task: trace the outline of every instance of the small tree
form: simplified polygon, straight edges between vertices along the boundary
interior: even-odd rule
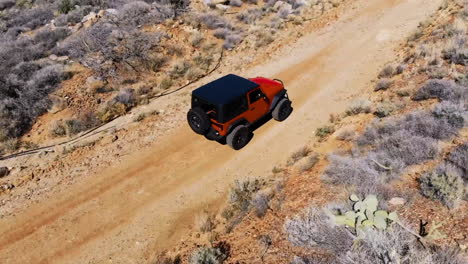
[[[63,14],[67,14],[69,12],[73,9],[73,4],[71,0],[61,0],[58,8],[59,12]]]

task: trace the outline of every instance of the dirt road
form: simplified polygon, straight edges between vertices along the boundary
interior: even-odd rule
[[[177,133],[169,136],[165,142],[155,144],[151,151],[144,153],[137,153],[115,169],[107,170],[81,184],[70,187],[69,191],[50,197],[47,201],[11,218],[0,220],[0,263],[143,263],[149,249],[168,247],[176,243],[193,223],[196,214],[208,206],[216,207],[222,200],[230,184],[236,179],[269,173],[272,167],[285,160],[291,152],[302,146],[313,137],[315,129],[325,124],[330,114],[342,112],[351,98],[370,89],[371,81],[384,64],[392,60],[398,46],[426,17],[436,10],[442,0],[357,0],[340,20],[312,34],[303,37],[294,45],[273,56],[269,62],[249,70],[246,75],[262,75],[284,79],[295,107],[293,115],[283,123],[270,122],[256,131],[253,139],[247,147],[237,152],[215,143],[207,143],[205,139],[195,134],[183,123]]]

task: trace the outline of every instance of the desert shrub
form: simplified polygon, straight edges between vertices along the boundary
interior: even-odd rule
[[[205,25],[208,29],[212,29],[223,28],[233,29],[233,26],[224,18],[214,13],[206,13],[197,17],[197,19],[201,24]]]
[[[402,64],[399,64],[395,69],[395,75],[397,75],[403,73],[406,68],[406,65]]]
[[[222,250],[218,248],[206,247],[201,247],[193,253],[190,259],[190,264],[222,264],[227,257],[227,256]]]
[[[69,24],[67,23],[76,24],[82,21],[83,17],[90,13],[92,11],[98,12],[97,11],[99,10],[94,6],[88,6],[84,5],[86,6],[79,6],[73,9],[66,14],[62,14],[54,19],[55,23],[55,25],[60,26],[65,26]]]
[[[430,256],[419,244],[414,236],[397,226],[388,231],[382,231],[371,229],[367,229],[364,233],[361,241],[354,247],[346,253],[339,256],[336,262],[340,264],[349,263],[371,264],[380,263],[409,263],[413,264],[420,263],[436,263],[434,262],[426,262]]]
[[[301,172],[307,171],[311,169],[316,165],[319,160],[319,156],[318,155],[314,153],[305,159],[305,162],[301,163],[299,167],[300,171],[303,171]]]
[[[375,164],[369,159],[364,157],[353,157],[341,156],[332,154],[328,158],[330,162],[323,175],[325,181],[333,184],[364,185],[378,184],[384,180],[379,174],[375,168]]]
[[[263,12],[262,9],[256,8],[251,8],[241,12],[236,16],[237,20],[243,23],[248,24],[252,24],[263,16]]]
[[[385,90],[386,90],[392,86],[393,85],[393,81],[389,79],[385,78],[380,80],[379,80],[375,86],[374,91]]]
[[[228,50],[232,49],[239,44],[242,40],[241,36],[238,33],[232,32],[225,38],[225,40],[223,44],[223,48]]]
[[[253,195],[259,191],[265,183],[263,181],[256,179],[251,180],[247,180],[242,182],[236,180],[233,187],[231,189],[229,199],[230,204],[235,211],[245,212],[249,210],[253,199]]]
[[[172,56],[181,57],[184,53],[184,47],[182,45],[176,44],[169,44],[164,46],[168,55]]]
[[[334,132],[335,130],[334,126],[330,125],[326,125],[328,126],[324,126],[319,128],[318,127],[315,133],[316,136],[319,137],[319,140],[323,140],[326,137]]]
[[[312,149],[311,149],[307,146],[303,146],[292,154],[287,163],[290,166],[296,163],[296,162],[312,153]]]
[[[164,79],[160,82],[159,87],[162,90],[166,90],[170,88],[173,84],[172,80],[171,79],[166,77],[167,78],[162,78]]]
[[[58,6],[58,11],[63,14],[66,14],[72,10],[74,6],[71,0],[60,0]]]
[[[193,47],[199,48],[204,40],[204,38],[202,34],[198,32],[194,34],[193,34],[190,39],[190,42]]]
[[[307,248],[314,247],[318,247],[326,249],[336,254],[340,254],[349,250],[353,243],[353,237],[349,231],[348,232],[344,226],[337,226],[331,218],[324,210],[311,207],[301,216],[297,216],[291,219],[289,219],[285,222],[284,229],[287,234],[288,239],[293,245]]]
[[[212,215],[205,213],[203,213],[197,217],[196,222],[198,230],[203,233],[209,232],[213,230],[215,226],[214,222],[214,218]]]
[[[104,57],[113,57],[113,51],[116,45],[115,41],[111,41],[111,32],[115,35],[119,32],[118,27],[110,23],[102,21],[94,24],[92,26],[68,39],[65,42],[61,43],[60,48],[57,49],[57,53],[61,55],[67,55],[71,56],[75,58],[81,58],[85,56],[88,52],[101,52]]]
[[[126,4],[120,9],[118,14],[119,22],[124,25],[131,26],[138,26],[150,24],[157,24],[162,22],[165,20],[174,16],[174,12],[169,6],[157,4],[156,8],[142,1],[133,1]]]
[[[285,19],[286,18],[292,13],[292,8],[290,6],[286,5],[282,5],[278,11],[277,13],[278,17]]]
[[[362,113],[370,113],[371,111],[372,104],[369,100],[365,99],[358,99],[354,101],[353,101],[346,111],[346,115],[356,115]]]
[[[457,134],[460,127],[461,120],[457,118],[460,116],[457,112],[450,112],[450,109],[447,104],[446,106],[441,106],[442,109],[434,112],[426,111],[420,111],[412,112],[401,117],[388,118],[385,122],[375,122],[367,128],[363,135],[357,141],[358,145],[372,145],[378,140],[380,140],[390,136],[400,131],[406,130],[408,134],[421,137],[426,137],[441,140],[447,139]],[[446,114],[440,114],[445,112],[449,112]],[[447,108],[447,110],[441,110]]]
[[[438,153],[438,148],[435,140],[430,138],[412,135],[404,131],[399,131],[377,142],[376,143],[375,151],[378,152],[385,153],[390,160],[395,160],[400,159],[407,165],[419,164],[424,161],[434,158]]]
[[[214,58],[210,55],[198,55],[193,58],[193,62],[200,68],[205,71],[208,71],[213,63],[214,62]]]
[[[129,88],[125,88],[127,89],[122,89],[116,97],[114,97],[113,101],[124,104],[125,105],[128,107],[132,107],[135,105],[136,101],[134,90]]]
[[[45,29],[44,29],[38,32],[37,33],[34,37],[34,41],[37,45],[41,45],[45,50],[49,50],[55,47],[57,43],[58,42],[64,39],[69,36],[70,32],[68,29],[64,28],[57,28],[53,30]]]
[[[63,67],[59,65],[52,65],[36,67],[36,65],[28,63],[20,63],[17,67],[10,69],[3,68],[3,71],[8,73],[10,70],[17,71],[21,68],[30,70],[27,72],[21,73],[19,77],[17,74],[0,75],[0,132],[8,138],[14,138],[19,136],[26,132],[31,126],[37,117],[46,111],[50,105],[50,101],[48,98],[48,94],[54,91],[60,82],[68,76],[63,72]],[[8,65],[0,65],[0,72],[4,66]]]
[[[466,46],[466,36],[458,36],[452,39],[452,41],[451,46],[443,51],[443,58],[451,63],[467,66],[465,65],[468,65],[468,49]]]
[[[107,56],[117,62],[122,61],[132,65],[133,68],[138,67],[142,67],[145,69],[151,69],[154,71],[162,67],[167,60],[168,59],[160,55],[149,55],[154,47],[158,46],[163,34],[158,32],[154,33],[147,33],[136,30],[131,31],[123,34],[124,38],[120,42],[120,47],[119,52],[113,52]]]
[[[231,31],[229,29],[225,28],[219,28],[215,30],[213,34],[216,38],[221,39],[226,39],[226,38],[230,33],[231,35]]]
[[[190,62],[184,61],[180,61],[173,65],[173,66],[170,72],[169,73],[172,78],[179,78],[185,75],[187,72],[191,67],[192,66]]]
[[[113,101],[109,101],[111,102],[106,103],[104,107],[97,113],[97,117],[98,117],[100,121],[105,123],[109,122],[117,117],[121,116],[127,113],[128,109],[124,104],[117,102]]]
[[[348,141],[354,138],[356,133],[355,132],[354,130],[347,129],[342,131],[337,135],[337,139],[340,140],[344,141]]]
[[[0,1],[0,10],[4,10],[10,8],[14,6],[16,2],[15,0],[4,0]]]
[[[267,211],[270,207],[269,205],[270,197],[264,193],[263,193],[260,192],[255,194],[253,200],[252,198],[252,203],[254,210],[256,216],[261,218],[261,217],[265,216],[265,215]]]
[[[257,31],[255,35],[256,37],[256,41],[255,43],[257,48],[262,47],[268,45],[274,41],[275,39],[274,34],[277,32],[274,30],[259,30],[261,31]]]
[[[374,115],[381,118],[386,117],[392,114],[397,108],[397,106],[393,103],[387,101],[378,104],[374,112]]]
[[[178,255],[174,257],[169,257],[164,254],[159,254],[161,255],[157,256],[153,262],[150,263],[155,264],[182,264],[182,260],[180,256]]]
[[[187,72],[186,75],[185,75],[187,79],[191,81],[200,78],[202,75],[203,77],[203,72],[199,69],[195,67],[191,67]]]
[[[18,26],[22,27],[26,27],[32,29],[42,26],[49,22],[54,16],[53,12],[50,8],[44,7],[38,7],[36,8],[28,9],[21,12],[8,22],[8,27]]]
[[[393,77],[394,73],[395,75],[395,70],[393,66],[391,65],[386,65],[378,75],[379,78],[388,78]]]
[[[468,88],[460,86],[456,84],[452,81],[444,80],[430,80],[420,88],[413,97],[413,100],[424,100],[432,98],[436,98],[440,100],[446,100],[454,102],[466,102],[468,95]]]
[[[448,156],[446,160],[458,168],[462,171],[462,175],[464,179],[465,183],[468,182],[468,143],[465,142],[454,149],[452,151]]]
[[[435,200],[439,200],[445,205],[451,208],[456,207],[459,201],[463,198],[464,192],[464,185],[459,170],[451,165],[446,164],[442,164],[433,171],[425,174],[420,178],[420,185],[422,194],[427,197]]]

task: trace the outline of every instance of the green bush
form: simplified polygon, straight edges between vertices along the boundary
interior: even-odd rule
[[[463,181],[458,170],[452,166],[447,164],[443,164],[435,170],[431,172],[425,174],[421,177],[420,182],[420,186],[422,194],[427,197],[435,200],[439,200],[445,205],[451,208],[456,207],[458,203],[462,198],[464,194],[464,186]]]
[[[315,135],[318,137],[320,141],[324,139],[326,137],[334,132],[335,130],[334,126],[330,125],[322,127],[321,127],[317,129]]]
[[[58,7],[59,12],[63,14],[66,14],[72,10],[74,6],[71,0],[61,0]]]
[[[190,259],[190,264],[220,264],[224,262],[224,260],[228,257],[218,248],[206,247],[202,247],[193,253]]]

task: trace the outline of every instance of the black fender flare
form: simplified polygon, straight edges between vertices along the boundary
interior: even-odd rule
[[[273,110],[281,99],[285,97],[287,97],[287,91],[288,90],[284,89],[280,92],[274,97],[269,109],[270,112],[273,111]]]

